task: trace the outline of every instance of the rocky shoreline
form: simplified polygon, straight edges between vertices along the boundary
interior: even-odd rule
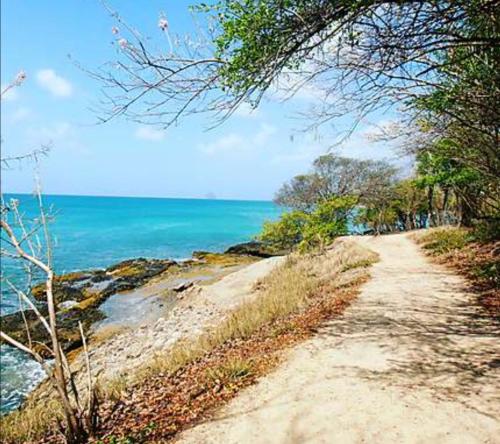
[[[107,315],[101,308],[110,297],[121,294],[126,295],[144,286],[157,282],[163,283],[157,293],[166,299],[174,297],[180,290],[184,290],[198,281],[211,279],[263,258],[279,255],[284,252],[275,252],[260,243],[253,241],[232,246],[223,253],[216,253],[199,251],[193,253],[192,259],[181,261],[166,259],[151,259],[141,258],[126,260],[102,270],[94,270],[75,272],[57,276],[54,283],[54,291],[61,344],[66,353],[78,349],[82,346],[78,325],[80,321],[87,335],[93,335],[93,326],[106,319]],[[24,312],[30,327],[31,339],[36,345],[37,349],[44,357],[49,358],[46,345],[50,339],[45,329],[34,313],[28,310]],[[25,326],[21,312],[1,316],[2,329],[17,340],[23,342],[27,341]],[[41,283],[32,289],[32,294],[37,303],[38,309],[44,314],[48,313],[45,302],[45,284]]]
[[[92,372],[97,381],[121,380],[165,352],[178,341],[196,337],[208,328],[218,323],[232,310],[241,303],[256,294],[256,282],[284,259],[269,252],[264,259],[262,249],[253,254],[254,245],[243,244],[232,247],[223,253],[194,252],[191,259],[183,261],[142,259],[127,260],[103,270],[88,271],[58,276],[56,296],[62,343],[65,348],[78,387],[85,390],[85,362],[78,332],[78,319],[84,324],[88,343]],[[52,391],[45,379],[27,397],[23,403],[45,402]],[[19,337],[26,333],[20,313],[6,316],[8,324],[2,322],[2,328],[11,327],[10,334]],[[106,313],[106,306],[114,299],[118,304],[118,322]],[[132,311],[137,318],[132,323],[125,313],[131,300]],[[43,285],[33,289],[38,298],[43,291]],[[41,333],[36,340],[49,341]],[[29,315],[32,326],[37,327],[36,321]],[[236,249],[246,254],[235,254]]]

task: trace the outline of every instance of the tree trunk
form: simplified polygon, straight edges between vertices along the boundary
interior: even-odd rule
[[[463,197],[460,196],[459,201],[460,213],[459,226],[467,227],[471,227],[472,225],[473,217],[474,215],[472,210],[470,206]]]
[[[449,189],[448,187],[447,187],[443,189],[443,197],[442,208],[443,220],[444,224],[445,224],[449,223],[448,212]]]
[[[428,226],[430,227],[435,226],[435,222],[433,216],[433,202],[434,190],[433,186],[429,186],[428,189],[427,195],[428,211]]]

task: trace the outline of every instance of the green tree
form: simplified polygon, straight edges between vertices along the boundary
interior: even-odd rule
[[[258,240],[278,251],[298,249],[303,252],[318,248],[322,249],[333,241],[336,237],[348,234],[348,224],[357,201],[356,196],[344,196],[330,199],[319,203],[311,213],[296,211],[283,214],[278,221],[265,223]]]
[[[262,231],[258,237],[258,240],[264,243],[277,251],[284,250],[291,250],[297,246],[303,239],[303,234],[304,228],[308,222],[309,217],[306,213],[299,211],[294,211],[283,214],[278,221],[272,222],[265,222]]]
[[[336,237],[348,235],[348,224],[358,200],[356,196],[343,196],[330,199],[319,204],[314,212],[312,212],[303,229],[302,240],[298,247],[303,251],[306,251],[317,248],[321,250],[333,242]]]

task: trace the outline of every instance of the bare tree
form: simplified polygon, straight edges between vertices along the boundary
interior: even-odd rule
[[[1,234],[1,258],[17,261],[23,268],[27,283],[26,289],[2,275],[2,279],[8,287],[19,299],[19,306],[26,329],[26,343],[17,340],[5,332],[0,330],[0,339],[27,354],[42,366],[58,396],[63,408],[66,423],[59,428],[68,443],[85,443],[94,428],[97,402],[87,353],[88,391],[85,403],[76,386],[73,374],[59,340],[57,318],[53,287],[55,275],[52,265],[52,255],[51,242],[48,225],[49,214],[44,208],[40,184],[38,180],[35,192],[38,203],[39,212],[38,217],[29,220],[21,213],[19,200],[13,199],[6,201],[2,193],[0,206],[1,216],[0,222]],[[49,365],[41,354],[37,345],[32,339],[25,311],[26,307],[32,311],[46,330],[50,337],[50,346],[44,346],[49,355],[54,359],[53,365]],[[42,311],[31,299],[29,294],[34,278],[42,275],[45,282],[46,306]],[[37,162],[39,157],[47,153],[47,147],[42,147],[24,155],[11,157],[2,157],[1,162],[2,168],[7,168],[14,162],[23,162],[31,159]],[[12,83],[2,91],[2,96],[12,88],[21,85],[27,76],[22,71]],[[82,327],[80,330],[86,354],[86,343]]]
[[[296,176],[282,186],[275,195],[275,202],[280,205],[308,212],[312,210],[321,202],[337,197],[353,195],[357,196],[361,204],[380,195],[382,191],[392,186],[396,182],[397,169],[392,165],[384,161],[362,160],[338,156],[331,154],[319,156],[313,163],[313,167],[310,173]]]

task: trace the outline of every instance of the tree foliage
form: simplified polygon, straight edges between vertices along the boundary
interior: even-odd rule
[[[356,204],[357,199],[352,196],[342,196],[322,201],[317,204],[314,210],[308,213],[297,210],[283,214],[278,221],[265,223],[262,232],[257,238],[262,242],[277,250],[292,250],[296,248],[302,251],[307,251],[318,248],[322,249],[333,241],[336,237],[348,234],[348,224],[352,216],[352,212]]]
[[[335,197],[355,196],[362,202],[368,199],[373,195],[392,185],[396,181],[397,170],[394,166],[384,161],[362,160],[338,156],[330,153],[317,158],[314,162],[310,173],[296,176],[282,186],[275,195],[275,202],[279,205],[305,211],[312,211],[319,202],[326,201]]]

